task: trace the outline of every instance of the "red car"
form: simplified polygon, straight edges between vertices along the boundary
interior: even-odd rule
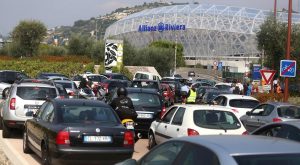
[[[162,94],[165,100],[166,105],[169,106],[174,104],[175,100],[175,92],[169,85],[169,84],[162,83],[160,84],[163,92]]]

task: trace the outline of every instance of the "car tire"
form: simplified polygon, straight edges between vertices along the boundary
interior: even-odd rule
[[[28,143],[28,139],[27,130],[25,129],[23,133],[23,152],[27,154],[32,153],[32,151],[29,146]]]
[[[42,152],[42,156],[41,154],[42,158],[42,165],[51,165],[51,157],[48,149],[46,145],[44,144],[42,144],[41,150]]]
[[[148,139],[148,148],[149,150],[153,148],[155,145],[156,147],[156,143],[154,135],[152,131],[150,131]]]
[[[5,138],[10,138],[12,133],[12,132],[11,128],[7,127],[3,120],[2,121],[2,128],[3,126],[2,137]]]

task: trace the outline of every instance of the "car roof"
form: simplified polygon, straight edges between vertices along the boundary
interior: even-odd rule
[[[251,96],[242,95],[234,94],[221,94],[218,96],[224,96],[230,99],[243,99],[256,100],[257,102],[257,99]]]
[[[270,154],[289,153],[300,153],[300,143],[285,139],[277,138],[262,136],[254,135],[256,136],[250,135],[203,135],[201,136],[194,136],[178,138],[172,140],[179,140],[201,145],[211,149],[212,150],[217,153],[223,153],[228,154],[232,156],[245,155]]]
[[[69,80],[52,80],[55,82],[68,83],[73,83],[73,81]]]
[[[233,84],[231,83],[227,83],[221,82],[223,83],[219,83],[215,84],[215,86],[220,85],[224,85],[231,86]]]
[[[72,105],[76,106],[83,105],[89,106],[90,105],[94,105],[106,107],[110,107],[109,105],[101,101],[96,100],[82,99],[52,99],[51,101],[55,103],[55,104],[62,105]]]
[[[147,93],[158,94],[157,91],[157,89],[151,88],[140,88],[130,87],[125,88],[127,89],[128,93]]]
[[[154,82],[158,83],[160,81],[155,80],[143,79],[136,79],[131,82]]]
[[[300,128],[300,121],[280,121],[282,122],[277,122],[269,123],[261,127],[266,127],[272,125],[291,125],[298,128],[299,130]]]
[[[282,102],[268,102],[265,104],[270,104],[276,106],[296,106],[298,105],[290,104],[292,103]]]
[[[203,109],[204,110],[219,110],[231,112],[233,111],[229,108],[223,107],[225,106],[213,105],[203,105],[187,104],[175,104],[174,106],[182,107],[192,111],[195,110]]]

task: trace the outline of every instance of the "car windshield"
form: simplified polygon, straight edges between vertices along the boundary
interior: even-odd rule
[[[161,102],[159,97],[157,96],[159,95],[147,93],[130,93],[129,92],[128,97],[130,97],[132,101],[134,106],[138,105],[147,106],[161,106]]]
[[[60,84],[65,88],[72,88],[72,82],[55,82],[56,84]]]
[[[91,124],[95,124],[103,122],[108,122],[117,123],[118,121],[116,116],[111,108],[104,107],[98,106],[76,106],[65,105],[58,107],[57,120],[61,123],[80,123]]]
[[[233,99],[229,101],[229,105],[232,107],[239,108],[251,108],[251,109],[255,107],[259,104],[259,102],[255,100],[243,99]]]
[[[267,154],[265,155],[248,155],[234,156],[234,158],[237,162],[240,165],[267,165],[265,164],[274,165],[285,165],[283,164],[290,165],[299,165],[300,163],[300,154]]]
[[[236,117],[232,112],[223,111],[215,110],[195,110],[194,113],[193,118],[195,125],[199,126],[200,127],[212,129],[221,129],[225,130],[230,129],[237,129],[241,127],[241,124]]]
[[[17,87],[17,96],[25,100],[46,100],[46,98],[56,98],[57,96],[56,90],[53,86],[53,88],[45,87],[29,87],[25,86],[27,87]]]
[[[300,119],[300,107],[292,106],[285,106],[277,108],[278,115],[281,117],[295,119]]]

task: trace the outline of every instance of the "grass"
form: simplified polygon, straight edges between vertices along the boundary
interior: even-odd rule
[[[296,105],[300,105],[300,97],[289,97],[289,100],[288,98],[289,103],[296,104]]]

